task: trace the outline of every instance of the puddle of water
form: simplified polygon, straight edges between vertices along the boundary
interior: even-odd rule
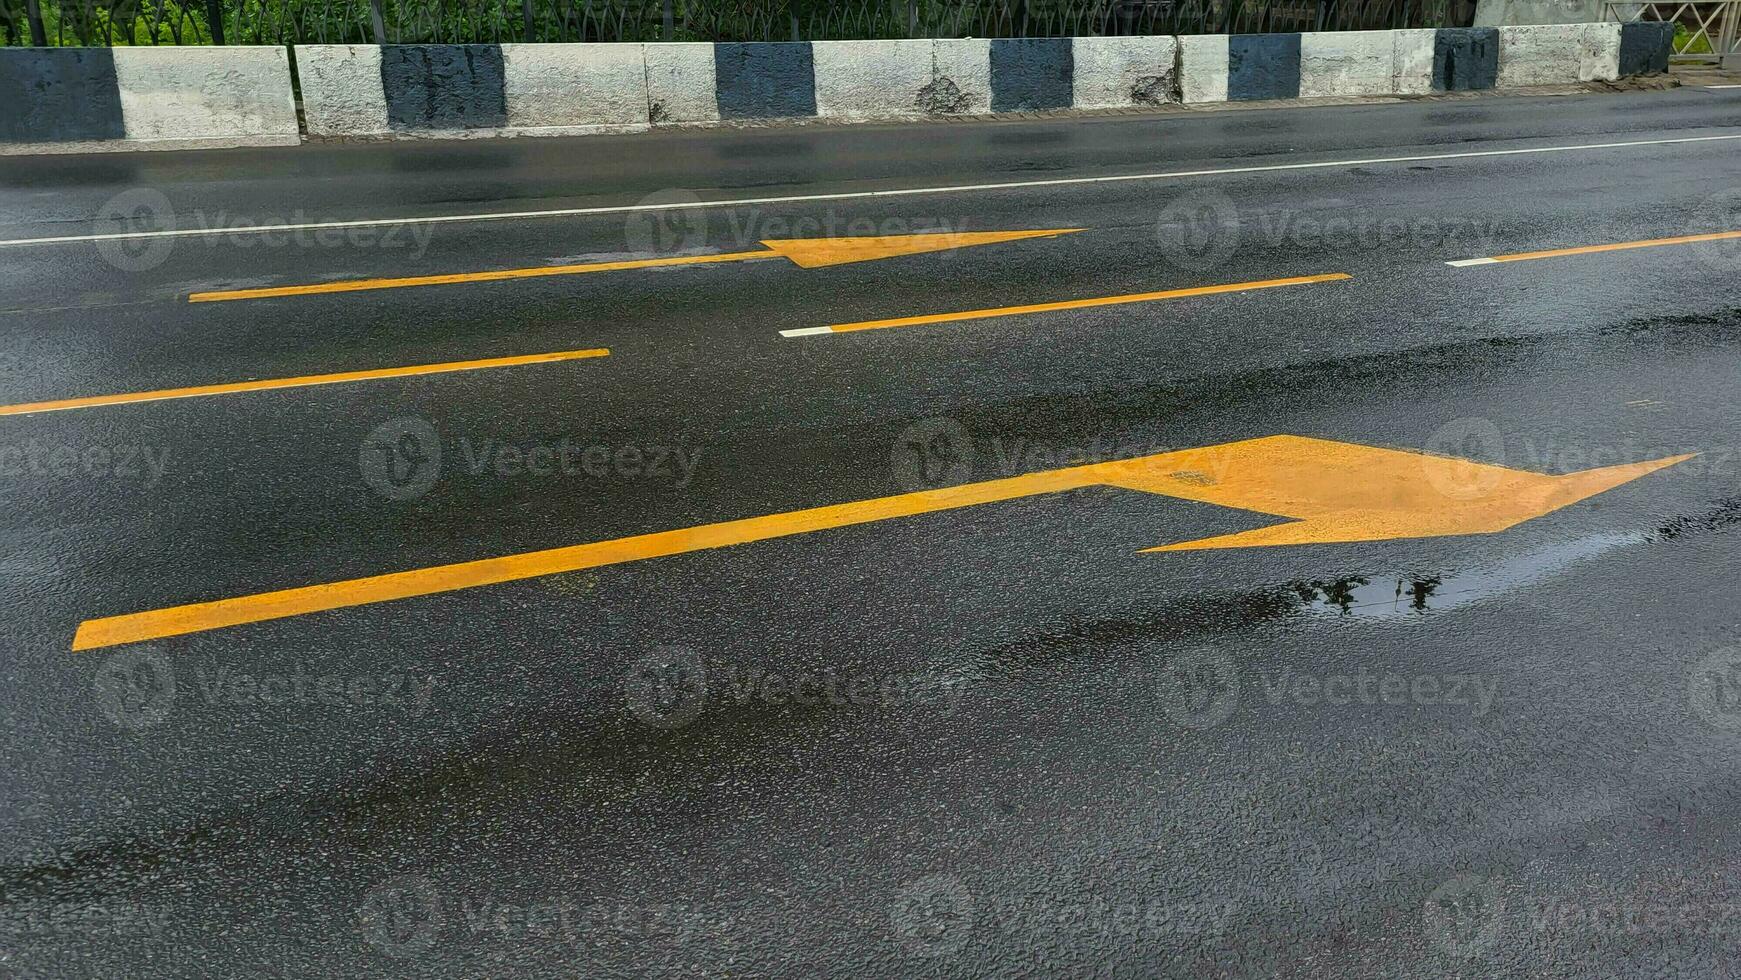
[[[1308,613],[1321,615],[1399,618],[1452,609],[1524,588],[1613,549],[1646,541],[1644,535],[1595,535],[1544,548],[1479,568],[1434,575],[1349,576],[1329,581],[1297,582],[1289,584]]]

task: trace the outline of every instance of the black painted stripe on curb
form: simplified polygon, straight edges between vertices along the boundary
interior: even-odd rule
[[[994,113],[1072,108],[1074,69],[1073,42],[1072,38],[1037,38],[1033,39],[992,39],[990,46],[991,108]]]
[[[1228,39],[1228,97],[1230,101],[1298,98],[1300,87],[1301,37],[1298,33],[1231,35]]]
[[[1637,22],[1622,24],[1619,64],[1619,73],[1622,77],[1638,75],[1667,73],[1676,25],[1672,22]]]
[[[716,98],[720,117],[726,119],[805,117],[816,115],[813,49],[809,42],[746,42],[714,44]]]
[[[126,136],[112,53],[108,48],[68,48],[0,48],[0,142],[45,143],[121,139]]]
[[[1432,87],[1436,91],[1469,91],[1494,89],[1497,83],[1499,47],[1499,33],[1496,27],[1441,29],[1436,30]]]
[[[507,125],[503,56],[500,46],[493,44],[431,45],[389,45],[382,47],[381,74],[390,130],[406,131],[503,128]]]

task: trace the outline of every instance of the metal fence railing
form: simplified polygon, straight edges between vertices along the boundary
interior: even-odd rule
[[[811,40],[950,37],[1043,37],[1378,29],[1446,26],[1450,0],[0,0],[0,45],[414,43]]]

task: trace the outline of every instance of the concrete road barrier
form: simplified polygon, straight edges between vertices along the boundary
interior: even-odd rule
[[[0,48],[0,153],[81,152],[111,149],[156,149],[288,145],[300,142],[287,52],[278,47],[140,47],[104,48]]]
[[[1298,96],[1303,97],[1365,96],[1395,94],[1397,89],[1396,42],[1391,31],[1307,32],[1300,35]]]
[[[1621,24],[1586,24],[1498,27],[1499,45],[1497,87],[1502,88],[1614,80],[1618,78],[1621,42]]]
[[[317,45],[296,47],[308,134],[317,137],[578,135],[646,130],[650,123],[649,79],[642,44],[483,44],[477,45]]]
[[[1621,45],[1619,55],[1619,73],[1623,77],[1666,73],[1669,69],[1669,59],[1673,51],[1673,41],[1676,25],[1672,22],[1625,23],[1621,28]]]
[[[1095,109],[1161,105],[1180,102],[1178,66],[1178,39],[1168,36],[1147,37],[1073,38],[1073,108]]]
[[[1229,39],[1227,35],[1178,36],[1181,93],[1183,102],[1188,104],[1224,102],[1228,100]]]
[[[642,45],[631,43],[560,44],[556,43],[502,44],[506,126],[519,134],[560,135],[583,132],[642,130],[650,124],[648,84]]]
[[[1272,99],[1404,95],[1571,84],[1666,72],[1672,45],[1673,24],[1582,24],[1518,27],[1178,37],[1179,89],[1184,103]]]
[[[294,48],[306,134],[316,138],[467,137],[635,132],[658,126],[819,117],[847,121],[1044,111],[1093,110],[1250,100],[1408,95],[1598,81],[1666,71],[1672,40],[1672,24],[1589,24],[1520,27],[1251,35],[745,43],[391,45],[305,45]],[[286,52],[274,47],[127,47],[111,49],[0,49],[0,152],[39,152],[105,146],[226,146],[291,144],[299,140]]]
[[[712,43],[674,42],[670,43],[650,43],[643,46],[650,122],[654,124],[714,123],[721,119],[716,93],[716,70]]]
[[[948,40],[828,41],[811,43],[814,67],[816,115],[833,119],[899,119],[989,112],[992,85],[991,42],[982,39]]]

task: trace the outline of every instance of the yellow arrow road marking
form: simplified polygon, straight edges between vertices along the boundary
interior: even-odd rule
[[[550,277],[674,266],[772,260],[783,257],[806,269],[1027,239],[1052,237],[1084,230],[1071,228],[971,233],[949,232],[910,235],[761,241],[771,251],[751,251],[597,263],[550,266],[399,278],[378,278],[276,287],[190,293],[189,302],[212,302],[316,294]]]
[[[1019,315],[1043,312],[1156,301],[1352,279],[1350,275],[1342,273],[1327,274],[1187,288],[1155,292],[1141,293],[937,314],[931,314],[779,331],[781,336],[789,338],[817,335]]]
[[[1293,523],[1147,550],[1170,550],[1372,540],[1495,532],[1549,512],[1690,457],[1684,456],[1552,476],[1427,455],[1296,436],[1282,435],[1180,451],[603,541],[89,620],[79,625],[71,648],[83,650],[691,552],[1093,486],[1109,486],[1217,504],[1295,519]]]
[[[0,415],[18,415],[123,404],[350,382],[515,366],[609,356],[609,349],[599,348],[421,365],[252,381],[77,398],[0,406]]]
[[[1451,261],[1445,264],[1455,267],[1465,267],[1626,250],[1735,239],[1741,238],[1741,231],[1689,235],[1665,238],[1537,251]]]

